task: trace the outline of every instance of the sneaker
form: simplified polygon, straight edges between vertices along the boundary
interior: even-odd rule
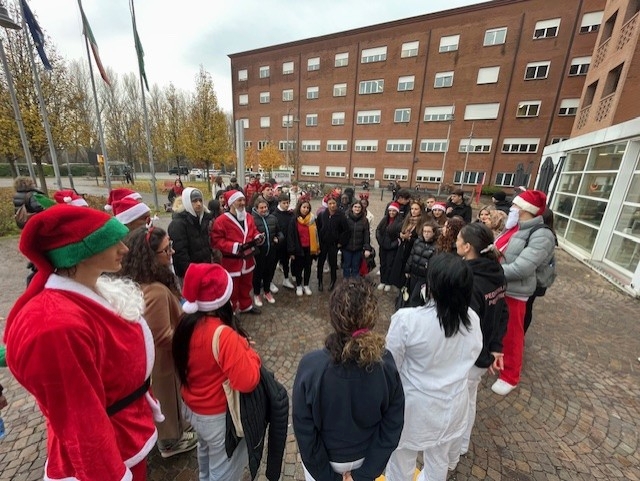
[[[159,450],[162,458],[168,458],[181,453],[187,452],[193,449],[197,446],[197,436],[195,432],[184,432],[180,440],[170,446],[163,448]]]
[[[379,290],[383,290],[385,288],[385,284],[381,283],[377,286],[378,291]]]
[[[302,296],[303,294],[303,287],[301,286],[297,286],[296,289],[296,295],[298,296]]]
[[[330,268],[329,266],[325,266],[323,269],[323,273],[328,273],[330,272]]]
[[[289,278],[285,278],[285,279],[282,284],[282,287],[290,289],[295,289],[295,285],[293,284]]]
[[[310,286],[304,286],[303,289],[305,294],[310,296],[311,294],[312,296],[312,292],[310,288],[308,287]]]
[[[490,389],[495,393],[500,395],[505,396],[511,392],[517,386],[512,385],[501,379],[497,379]]]
[[[391,285],[385,285],[383,289],[385,293],[386,292],[389,292],[391,289]]]
[[[265,293],[264,295],[264,299],[269,303],[271,304],[275,303],[275,299],[271,293]]]
[[[376,274],[376,275],[380,276],[381,274],[380,270],[378,270]]]
[[[273,295],[274,294],[278,293],[279,289],[273,282],[271,282],[270,287],[270,291]]]
[[[260,295],[254,295],[254,305],[258,307],[262,307],[263,305]]]

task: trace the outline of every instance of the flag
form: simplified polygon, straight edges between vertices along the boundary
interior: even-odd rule
[[[46,70],[52,70],[52,67],[48,59],[44,50],[45,38],[41,29],[27,3],[26,0],[21,0],[21,2],[24,19],[28,26],[35,45],[42,62]]]
[[[133,30],[135,46],[136,51],[138,60],[139,72],[141,77],[144,81],[145,86],[148,92],[149,89],[148,83],[145,71],[144,64],[144,51],[142,47],[141,42],[137,30],[136,22],[135,17],[135,12],[133,0],[130,0],[130,8],[132,19]]]
[[[91,47],[95,61],[97,67],[99,71],[102,78],[107,85],[111,86],[111,84],[105,69],[100,58],[98,46],[94,37],[90,26],[83,9],[81,4],[81,0],[78,0],[78,4],[80,9],[83,25],[83,33],[88,41]]]

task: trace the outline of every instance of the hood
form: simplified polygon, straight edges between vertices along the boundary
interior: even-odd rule
[[[485,279],[492,284],[502,284],[506,283],[502,266],[497,262],[491,259],[484,257],[479,257],[479,258],[468,261],[469,265],[473,271],[474,277],[477,277]]]

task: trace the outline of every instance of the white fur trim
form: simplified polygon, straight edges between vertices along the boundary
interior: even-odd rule
[[[150,209],[145,203],[139,203],[134,206],[116,215],[115,218],[121,222],[122,224],[126,225],[135,220],[141,217],[146,214],[150,214]]]
[[[532,215],[537,216],[541,209],[533,204],[523,199],[522,196],[516,196],[511,202],[521,209],[532,214]]]
[[[142,198],[141,194],[137,192],[133,192],[133,193],[126,196],[125,197],[125,198],[138,199],[142,199]]]
[[[227,278],[227,285],[225,290],[221,297],[215,300],[209,301],[197,301],[198,306],[198,310],[202,312],[206,312],[215,310],[223,306],[230,298],[232,294],[233,290],[233,281],[229,273],[225,271]]]
[[[198,311],[198,305],[197,301],[195,302],[185,301],[183,305],[182,304],[182,308],[185,313],[190,314],[194,313]]]
[[[131,468],[135,466],[144,460],[147,455],[153,448],[157,440],[158,435],[156,429],[154,429],[154,433],[152,435],[145,443],[138,453],[131,457],[125,460],[124,463],[127,468]],[[126,477],[122,480],[127,479]]]
[[[44,474],[43,479],[45,481],[80,481],[78,478],[74,477],[56,478],[52,478],[47,475],[48,458],[45,462]],[[132,481],[133,477],[132,473],[125,463],[126,471],[120,481]]]
[[[235,193],[229,197],[228,201],[228,205],[230,206],[236,201],[241,198],[245,198],[244,194],[242,192],[238,191],[235,192],[237,193]]]
[[[71,205],[78,206],[88,206],[88,204],[84,198],[77,198],[79,199],[72,200],[68,203]],[[65,197],[65,201],[66,203],[66,199]]]

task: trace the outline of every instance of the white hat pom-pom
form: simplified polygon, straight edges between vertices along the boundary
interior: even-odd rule
[[[63,199],[64,202],[68,204],[69,202],[70,204],[73,199],[69,196],[65,196]]]
[[[106,204],[104,207],[104,210],[107,212],[111,212],[113,210],[111,205],[110,204]]]
[[[183,311],[188,314],[190,314],[194,313],[198,311],[198,306],[197,302],[195,302],[185,301],[182,307]]]

